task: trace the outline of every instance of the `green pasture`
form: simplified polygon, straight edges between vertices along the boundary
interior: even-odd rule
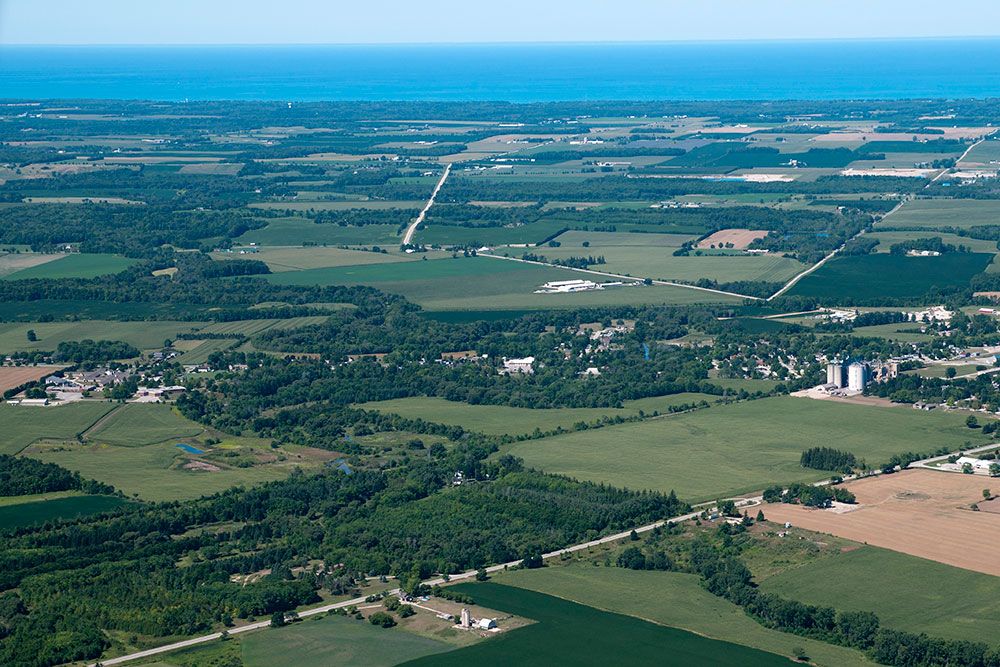
[[[872,546],[861,546],[851,551],[829,550],[824,556],[789,569],[760,581],[763,590],[808,603],[829,606],[844,611],[874,611],[885,627],[956,640],[982,641],[1000,646],[995,634],[995,620],[1000,612],[1000,578],[951,566]]]
[[[308,218],[296,216],[292,217],[268,219],[266,227],[248,231],[235,241],[240,244],[256,243],[262,246],[283,246],[309,244],[324,245],[398,245],[400,241],[397,226],[389,225],[342,226],[334,224],[318,224]]]
[[[959,288],[967,286],[974,275],[985,270],[995,256],[985,253],[950,253],[935,257],[912,257],[884,254],[835,257],[814,272],[806,276],[789,291],[790,295],[835,299],[838,303],[851,304],[889,297],[919,297],[937,288]]]
[[[945,227],[967,228],[975,226],[1000,224],[1000,200],[960,199],[918,199],[907,202],[895,213],[876,224],[875,229],[901,229],[924,228],[931,229]]]
[[[506,451],[524,459],[526,464],[548,472],[635,489],[675,490],[682,499],[696,501],[759,490],[772,483],[819,480],[825,474],[799,466],[800,452],[819,443],[836,443],[837,448],[848,451],[874,466],[906,451],[926,452],[945,445],[956,449],[978,434],[965,426],[963,416],[941,413],[927,413],[896,407],[874,407],[784,396],[743,402],[683,414],[517,443]]]
[[[202,426],[183,417],[169,405],[152,403],[129,403],[121,406],[96,424],[94,428],[86,432],[85,439],[89,442],[131,447],[139,446],[171,440],[181,440],[201,434],[205,430]]]
[[[735,302],[740,299],[680,287],[658,286],[621,287],[567,294],[534,294],[535,290],[548,281],[592,278],[597,282],[611,280],[565,269],[483,257],[474,257],[362,266],[307,270],[268,275],[268,279],[277,284],[288,285],[313,285],[366,284],[388,292],[400,294],[430,310],[503,310],[580,307],[615,304]]]
[[[110,254],[89,254],[75,253],[65,255],[58,259],[14,272],[0,278],[0,280],[18,280],[34,278],[47,278],[51,279],[68,278],[91,278],[102,275],[117,273],[136,263],[136,260]]]
[[[662,625],[683,629],[710,638],[790,656],[796,647],[804,647],[812,662],[823,667],[851,667],[871,664],[857,651],[765,628],[745,614],[739,607],[706,591],[700,584],[697,575],[669,572],[637,571],[613,567],[596,567],[583,561],[566,565],[496,574],[496,582],[532,590],[610,612],[638,617]]]
[[[710,403],[718,399],[714,396],[698,393],[683,393],[673,395],[626,401],[623,408],[571,408],[537,409],[490,405],[475,405],[433,397],[414,397],[365,403],[355,406],[363,409],[396,414],[408,418],[459,426],[467,430],[497,435],[508,434],[514,435],[531,433],[536,429],[546,432],[560,427],[568,429],[580,421],[591,422],[607,417],[629,417],[638,415],[639,410],[651,415],[654,411],[666,412],[670,406],[697,403],[704,400]]]
[[[608,612],[530,590],[487,582],[475,584],[457,584],[456,589],[473,597],[477,604],[533,619],[536,623],[454,651],[408,661],[405,665],[498,665],[548,666],[558,664],[591,665],[650,665],[675,666],[704,665],[752,667],[791,665],[792,661],[779,655],[712,639],[682,630],[657,624],[631,616]]]
[[[113,403],[93,401],[83,401],[57,406],[16,406],[0,402],[0,453],[15,455],[36,440],[44,439],[71,440],[89,428],[114,407]]]
[[[0,323],[0,353],[37,350],[54,351],[61,342],[87,340],[116,340],[128,343],[142,350],[159,349],[165,340],[174,338],[178,333],[190,333],[204,326],[205,322],[159,321],[131,321],[85,320],[73,321]],[[38,340],[29,342],[26,334],[33,329]]]

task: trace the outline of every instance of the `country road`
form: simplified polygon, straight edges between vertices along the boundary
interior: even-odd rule
[[[402,241],[402,245],[409,245],[418,227],[424,220],[428,212],[433,205],[436,197],[449,175],[452,165],[449,163],[446,167],[441,177],[425,205],[411,225],[407,228]]]

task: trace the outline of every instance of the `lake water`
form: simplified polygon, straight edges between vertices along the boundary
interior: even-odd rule
[[[516,102],[615,99],[892,99],[922,97],[1000,97],[1000,39],[975,39],[820,41],[704,43],[350,46],[186,47],[34,47],[0,46],[0,98],[59,98],[293,100],[503,100]]]

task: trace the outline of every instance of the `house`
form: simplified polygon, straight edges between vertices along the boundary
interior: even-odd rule
[[[501,374],[532,374],[534,371],[533,366],[535,358],[531,356],[523,358],[515,358],[511,359],[503,358],[503,367],[500,371]]]

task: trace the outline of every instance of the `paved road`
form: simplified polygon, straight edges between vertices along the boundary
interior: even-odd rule
[[[765,300],[770,301],[782,295],[803,278],[815,271],[841,251],[849,242],[864,234],[866,230],[864,228],[840,246],[812,266],[795,276],[780,289]],[[904,198],[892,209],[883,216],[883,220],[899,210],[908,199]]]
[[[973,149],[981,143],[986,140],[987,136],[970,145],[956,161],[954,166],[958,167],[960,163],[964,160]],[[949,172],[949,168],[944,168],[925,186],[924,190],[928,188]]]
[[[427,202],[414,221],[407,229],[404,235],[402,243],[406,245],[410,244],[415,233],[418,227],[424,220],[427,213],[433,205],[436,197],[449,175],[452,165],[449,163],[446,167],[441,177]]]
[[[518,262],[567,270],[588,274],[631,281],[643,281],[648,279],[646,278],[580,268],[562,266],[548,262],[524,259],[480,252],[479,256]],[[736,297],[745,299],[760,300],[758,297],[721,290],[696,286],[687,284],[655,279],[649,279],[653,285],[671,286]]]

